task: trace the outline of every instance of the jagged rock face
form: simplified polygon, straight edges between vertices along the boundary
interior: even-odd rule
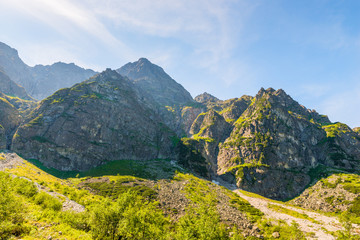
[[[230,133],[233,127],[220,115],[214,110],[211,110],[207,112],[200,114],[197,118],[192,125],[190,130],[190,134],[194,134],[192,139],[185,139],[185,141],[194,140],[189,142],[198,149],[207,160],[210,163],[209,168],[210,174],[214,176],[216,174],[218,166],[216,158],[219,150],[218,146],[220,142],[223,142]]]
[[[187,103],[192,102],[193,100],[189,92],[184,89],[183,86],[178,83],[173,79],[160,67],[152,63],[148,60],[144,58],[140,58],[137,62],[129,63],[118,69],[117,68],[117,72],[133,81],[134,84],[142,89],[146,95],[150,95],[160,106],[166,106],[183,105]]]
[[[213,103],[209,105],[220,113],[222,118],[213,118],[218,125],[229,124],[229,131],[207,128],[203,128],[206,114],[200,114],[194,122],[189,133],[193,134],[190,142],[201,152],[218,175],[223,176],[226,180],[235,182],[239,187],[271,198],[280,199],[290,198],[300,193],[310,181],[308,171],[320,164],[348,169],[359,169],[359,152],[360,148],[358,135],[346,126],[333,126],[326,116],[320,115],[314,111],[310,111],[296,102],[282,90],[266,89],[261,89],[255,98],[247,97],[230,101],[225,106],[223,102]],[[212,137],[212,141],[204,137]]]
[[[0,149],[10,148],[9,147],[11,143],[11,139],[14,132],[18,126],[20,124],[21,120],[19,113],[19,112],[10,102],[6,100],[5,96],[1,93],[0,94]]]
[[[34,98],[39,99],[43,99],[49,96],[59,89],[62,88],[70,87],[75,84],[85,80],[96,74],[93,70],[87,69],[82,68],[77,66],[73,63],[68,64],[60,62],[51,65],[45,66],[41,65],[37,65],[31,69],[32,75],[34,80],[33,85],[33,89],[30,93]]]
[[[68,87],[87,79],[97,73],[93,71],[81,68],[72,63],[71,64],[67,64],[59,62],[49,66],[38,65],[34,67],[30,67],[23,62],[20,58],[17,51],[5,44],[0,42],[0,67],[10,78],[10,79],[24,87],[29,95],[39,100],[43,99],[61,88]]]
[[[212,95],[206,92],[203,93],[199,95],[194,98],[195,101],[200,103],[215,102],[221,101],[219,99]]]
[[[127,159],[132,160],[143,160],[159,158],[174,158],[173,150],[174,144],[172,140],[176,137],[172,131],[159,121],[158,116],[142,102],[141,98],[131,82],[114,71],[108,70],[86,81],[71,88],[61,90],[43,101],[30,118],[18,130],[13,142],[13,149],[27,158],[38,159],[47,166],[63,170],[85,170],[98,165],[106,161]]]
[[[352,170],[360,170],[360,136],[345,124],[340,123],[328,124],[330,125],[323,126],[323,129],[326,131],[327,137],[322,143],[327,147],[327,154],[326,165],[331,166]]]
[[[25,89],[17,84],[8,77],[5,73],[0,70],[0,92],[4,93],[4,94],[21,98],[21,99],[32,100],[32,98],[26,93]]]

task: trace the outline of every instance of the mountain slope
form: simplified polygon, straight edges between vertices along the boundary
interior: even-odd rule
[[[28,100],[32,100],[32,98],[26,93],[25,89],[17,84],[8,77],[5,73],[0,70],[0,92],[1,92],[7,95],[18,97],[22,99]]]
[[[63,170],[84,170],[94,167],[107,161],[118,160],[143,160],[159,158],[174,158],[173,151],[174,146],[172,139],[176,136],[162,123],[159,118],[151,109],[147,108],[131,82],[114,71],[107,70],[92,78],[71,88],[60,90],[43,101],[28,120],[19,128],[13,142],[13,149],[27,158],[33,158],[39,160],[48,166]]]

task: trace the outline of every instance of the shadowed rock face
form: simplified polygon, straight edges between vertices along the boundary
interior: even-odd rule
[[[7,95],[18,97],[22,99],[28,100],[32,100],[32,99],[27,93],[24,88],[20,86],[10,79],[5,73],[0,70],[0,92],[1,92]]]
[[[28,94],[36,99],[40,100],[49,96],[59,89],[61,88],[68,87],[85,80],[97,73],[95,71],[81,68],[72,63],[71,64],[67,64],[59,62],[48,66],[38,65],[34,67],[31,67],[25,64],[20,58],[17,51],[5,44],[0,42],[0,68],[5,74],[9,76],[11,80],[24,87]]]
[[[18,130],[13,142],[13,149],[27,158],[38,159],[47,166],[63,170],[85,170],[98,165],[107,161],[124,159],[143,160],[161,158],[174,158],[173,149],[174,145],[172,139],[175,135],[166,125],[162,124],[158,116],[144,103],[142,98],[136,90],[131,82],[114,71],[108,70],[84,82],[67,89],[60,90],[42,102],[32,115]]]

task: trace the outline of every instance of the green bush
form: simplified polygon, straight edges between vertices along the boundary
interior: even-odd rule
[[[37,188],[33,183],[28,180],[19,178],[15,178],[14,180],[14,184],[15,186],[16,192],[29,198],[33,197],[38,192]]]
[[[116,202],[113,202],[107,199],[107,200],[97,205],[93,210],[91,214],[90,225],[94,239],[101,239],[105,240],[110,239],[164,239],[168,233],[169,221],[163,215],[161,211],[157,208],[155,203],[147,201],[136,193],[132,191],[129,191],[120,195]]]
[[[40,192],[40,193],[36,195],[34,200],[36,204],[37,204],[41,206],[45,209],[51,209],[55,211],[59,211],[62,207],[62,203],[57,199],[44,192]]]
[[[14,195],[12,187],[13,183],[12,177],[8,174],[0,172],[0,239],[8,239],[12,236],[21,236],[21,235],[29,232],[31,230],[25,224],[24,215],[26,210],[24,205],[21,199]]]

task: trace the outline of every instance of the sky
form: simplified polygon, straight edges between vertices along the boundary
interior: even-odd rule
[[[143,57],[160,66],[173,78],[187,89],[194,97],[203,92],[208,92],[223,100],[241,96],[245,94],[254,96],[261,87],[282,88],[297,101],[308,108],[329,116],[330,120],[343,122],[352,127],[360,127],[360,1],[355,0],[187,0],[12,0],[0,0],[0,41],[18,50],[20,56],[25,63],[31,66],[38,64],[48,65],[60,61],[68,63],[73,62],[82,67],[101,71],[107,68],[117,69],[127,63],[136,61]]]

